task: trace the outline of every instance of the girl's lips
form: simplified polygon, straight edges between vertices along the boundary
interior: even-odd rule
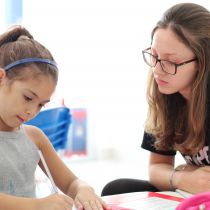
[[[17,114],[17,118],[22,122],[25,122],[25,120],[19,116]]]
[[[156,78],[155,81],[156,79],[157,84],[161,86],[164,85],[168,84],[168,82],[161,80]]]

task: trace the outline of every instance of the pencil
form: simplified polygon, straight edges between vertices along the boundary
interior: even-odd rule
[[[45,160],[43,155],[41,151],[42,150],[38,150],[39,155],[42,162],[45,170],[50,181],[52,185],[53,189],[55,193],[58,193],[58,190],[55,184],[50,172]]]

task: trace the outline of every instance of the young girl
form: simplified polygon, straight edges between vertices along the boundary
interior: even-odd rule
[[[150,151],[149,172],[149,182],[140,180],[124,179],[116,180],[107,184],[103,190],[102,195],[139,191],[162,191],[173,190],[177,188],[193,193],[197,193],[206,191],[210,191],[210,105],[210,12],[205,8],[199,5],[191,3],[180,3],[169,8],[164,14],[153,30],[151,36],[151,45],[143,51],[143,58],[147,65],[151,68],[149,78],[147,95],[149,107],[148,117],[146,122],[145,131],[142,144],[142,148]],[[186,162],[186,165],[174,168],[175,162],[175,156],[177,151],[181,153]]]
[[[68,210],[72,209],[73,201],[77,208],[82,208],[86,210],[106,208],[106,204],[95,194],[93,189],[86,183],[78,179],[60,159],[45,134],[39,129],[35,127],[22,124],[37,115],[41,108],[49,101],[52,94],[55,90],[58,77],[58,68],[50,52],[42,45],[33,39],[32,35],[24,28],[20,26],[15,26],[0,36],[0,131],[0,210]],[[57,187],[63,192],[62,194],[56,193],[44,198],[35,198],[35,190],[34,175],[37,164],[44,170],[44,168],[40,160],[39,150],[42,152]]]

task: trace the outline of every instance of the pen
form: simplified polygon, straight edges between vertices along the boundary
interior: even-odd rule
[[[177,194],[178,193],[184,198],[190,197],[192,194],[189,193],[181,190],[180,189],[176,189]]]
[[[45,170],[50,181],[52,185],[53,189],[55,193],[58,193],[58,190],[55,184],[50,172],[45,160],[43,155],[41,151],[42,150],[38,150],[39,155],[42,162]]]

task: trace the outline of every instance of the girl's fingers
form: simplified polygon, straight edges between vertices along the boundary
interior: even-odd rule
[[[83,206],[77,198],[74,203],[76,208],[79,210],[82,210],[83,208]]]

